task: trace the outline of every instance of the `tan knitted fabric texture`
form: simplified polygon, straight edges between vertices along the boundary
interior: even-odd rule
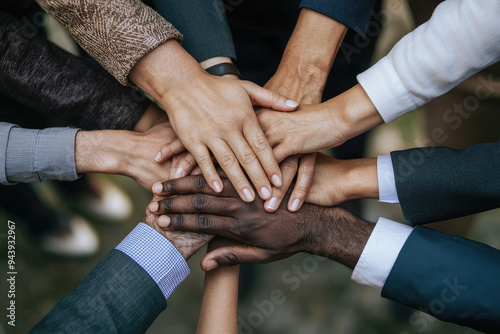
[[[169,39],[174,39],[182,40],[182,35],[169,23],[151,8],[145,5],[139,0],[37,0],[40,6],[49,14],[59,21],[80,46],[94,58],[123,85],[135,86],[128,79],[128,74],[138,61],[146,54]]]

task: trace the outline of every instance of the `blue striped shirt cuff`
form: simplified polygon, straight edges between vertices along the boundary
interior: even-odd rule
[[[154,229],[145,223],[139,223],[129,234],[116,248],[118,250],[124,253],[136,262],[148,273],[161,290],[166,300],[179,284],[189,275],[190,271],[186,261],[173,245],[163,236]]]

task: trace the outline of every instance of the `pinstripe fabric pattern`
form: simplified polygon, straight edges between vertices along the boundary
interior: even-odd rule
[[[123,85],[134,86],[128,79],[129,72],[143,56],[161,44],[172,38],[182,40],[182,35],[169,23],[165,20],[155,11],[138,0],[37,0],[40,6],[48,13],[61,23],[73,38],[93,57]]]

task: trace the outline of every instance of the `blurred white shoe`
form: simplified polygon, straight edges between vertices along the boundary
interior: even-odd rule
[[[75,216],[64,220],[60,228],[57,229],[41,236],[39,242],[40,248],[47,252],[60,256],[81,257],[91,256],[97,253],[99,246],[99,239],[97,234],[88,221],[80,217]]]
[[[111,181],[104,177],[95,175],[90,175],[89,182],[92,189],[95,195],[83,199],[83,204],[86,210],[88,210],[90,214],[97,215],[110,222],[122,221],[130,217],[133,212],[133,204],[129,195],[121,188]]]

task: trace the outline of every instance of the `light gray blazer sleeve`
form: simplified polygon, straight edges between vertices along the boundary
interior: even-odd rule
[[[75,137],[79,129],[65,128],[49,128],[41,130],[35,129],[25,129],[9,123],[0,122],[0,183],[5,184],[12,184],[20,182],[27,183],[40,182],[43,180],[53,180],[70,181],[75,180],[79,177],[76,172],[75,157]]]

